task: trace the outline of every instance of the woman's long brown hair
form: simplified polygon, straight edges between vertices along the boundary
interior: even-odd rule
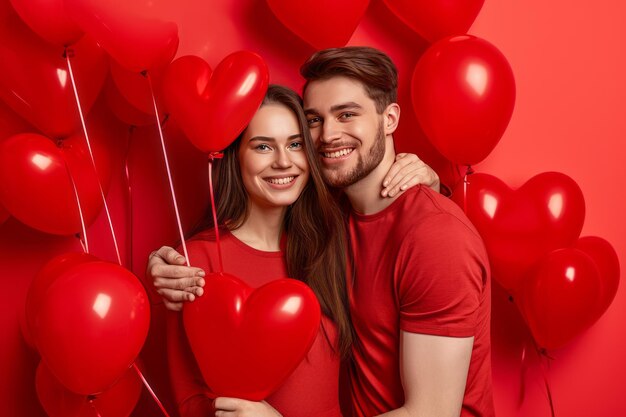
[[[343,216],[334,198],[324,183],[318,159],[303,110],[300,97],[291,89],[271,84],[261,105],[276,104],[285,106],[295,114],[304,139],[304,149],[309,166],[310,178],[300,196],[287,210],[283,226],[287,236],[286,254],[287,274],[308,284],[317,296],[323,313],[336,323],[339,335],[338,352],[343,359],[347,356],[354,337],[349,312],[345,278],[347,249]],[[245,221],[248,214],[248,196],[241,177],[238,153],[243,132],[224,152],[224,158],[214,163],[215,191],[216,207],[218,224],[225,225],[231,230],[238,229]],[[211,207],[196,231],[213,226]]]

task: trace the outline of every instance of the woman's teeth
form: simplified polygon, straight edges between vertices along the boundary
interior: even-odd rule
[[[277,184],[282,185],[290,183],[295,179],[295,176],[289,176],[291,177],[279,178],[270,178],[265,181],[267,181],[273,184]]]

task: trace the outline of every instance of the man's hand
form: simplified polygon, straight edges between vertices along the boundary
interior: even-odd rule
[[[235,398],[219,397],[214,401],[215,415],[217,417],[282,417],[282,415],[265,401],[255,402]]]
[[[402,192],[410,188],[419,184],[425,185],[438,193],[440,192],[440,179],[433,169],[418,158],[415,154],[405,153],[400,153],[396,155],[396,159],[386,176],[383,182],[383,189],[381,192],[381,197],[393,197]]]
[[[174,249],[170,247],[164,246],[157,251],[151,253],[149,257],[146,274],[152,277],[154,286],[159,294],[163,298],[166,308],[173,311],[179,311],[182,309],[183,301],[194,301],[195,297],[203,294],[204,279],[205,273],[202,269],[193,267],[187,267],[185,258]]]

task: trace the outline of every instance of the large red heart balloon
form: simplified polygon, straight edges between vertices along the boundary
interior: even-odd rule
[[[0,26],[0,96],[13,110],[48,136],[58,139],[68,136],[79,127],[78,110],[66,60],[63,55],[63,48],[52,46],[40,39],[15,16],[10,16],[5,24]],[[107,65],[105,53],[92,39],[85,37],[74,45],[72,63],[83,113],[88,113],[99,94],[107,73]]]
[[[58,381],[42,361],[36,370],[35,383],[36,392],[40,402],[49,417],[128,417],[132,412],[141,394],[142,384],[134,369],[129,369],[120,380],[107,390],[91,400],[89,397],[71,392]]]
[[[85,224],[89,225],[94,221],[102,207],[102,201],[96,176],[83,144],[79,142],[80,137],[70,138],[62,145],[67,147],[66,154],[49,139],[40,135],[27,133],[13,136],[0,144],[0,201],[13,216],[29,226],[48,233],[63,235],[74,234],[82,230],[75,192],[68,171],[68,166],[75,181]]]
[[[601,282],[598,268],[592,259],[584,252],[573,248],[555,250],[546,257],[522,284],[521,288],[516,296],[516,300],[538,345],[546,349],[553,349],[561,347],[590,326],[598,318],[596,314],[601,297]]]
[[[32,340],[36,348],[36,340],[31,336],[34,334],[35,322],[39,309],[44,299],[46,292],[51,284],[55,282],[62,274],[75,266],[83,263],[98,260],[95,256],[86,253],[71,252],[64,253],[53,258],[45,264],[43,268],[39,271],[31,283],[28,292],[25,305],[26,330],[29,334],[27,340]]]
[[[466,35],[442,39],[430,47],[421,57],[414,71],[411,86],[411,95],[416,115],[425,134],[438,151],[452,162],[462,165],[473,165],[483,160],[494,148],[502,136],[508,125],[513,111],[516,93],[514,76],[509,63],[501,52],[487,41],[473,36]]]
[[[322,49],[345,46],[352,36],[368,8],[369,0],[346,0],[342,1],[328,0],[303,0],[299,1],[281,0],[267,0],[268,5],[276,17],[293,33],[315,48]]]
[[[320,326],[320,308],[314,293],[302,282],[289,279],[278,279],[254,290],[237,278],[228,274],[211,274],[206,277],[205,294],[193,303],[185,305],[183,312],[184,325],[191,348],[207,385],[215,395],[243,398],[255,401],[262,400],[272,393],[297,366],[311,347]]]
[[[167,22],[157,18],[147,18],[146,14],[150,8],[150,2],[131,2],[124,0],[65,0],[69,14],[83,31],[91,35],[115,60],[128,69],[137,72],[148,70],[166,65],[172,60],[176,53],[179,41],[177,24],[171,22]]]
[[[44,362],[60,382],[71,391],[85,395],[101,393],[106,390],[122,377],[132,364],[141,350],[148,332],[150,320],[150,308],[146,292],[136,276],[119,265],[99,261],[79,264],[64,272],[49,286],[35,321],[35,338]]]
[[[269,78],[267,65],[259,55],[246,51],[240,51],[227,56],[217,67],[213,73],[207,63],[197,56],[187,56],[179,58],[170,65],[164,79],[163,90],[165,105],[170,114],[193,144],[204,152],[218,152],[227,147],[245,128],[260,106],[268,86]]]
[[[502,180],[490,175],[481,173],[470,175],[466,199],[467,215],[480,233],[486,245],[492,268],[492,276],[506,289],[511,291],[517,288],[520,281],[527,271],[553,250],[570,246],[576,241],[582,229],[585,215],[585,204],[582,192],[574,180],[563,174],[555,172],[546,172],[533,177],[517,190],[511,190]],[[455,189],[455,200],[462,199],[462,187]]]
[[[68,15],[65,6],[65,0],[11,0],[11,4],[20,16],[30,27],[35,32],[44,39],[49,42],[63,46],[72,44],[83,36],[83,32],[72,20]]]
[[[446,36],[465,34],[476,18],[482,7],[484,0],[383,0],[389,9],[402,21],[420,35],[429,41],[434,42]]]

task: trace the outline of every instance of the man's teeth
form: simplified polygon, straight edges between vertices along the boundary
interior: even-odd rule
[[[331,153],[325,152],[324,155],[327,158],[336,158],[347,155],[353,151],[353,149],[342,149],[342,150],[334,152],[329,152]]]
[[[289,176],[291,177],[279,178],[271,178],[267,179],[267,181],[274,184],[278,184],[282,185],[290,183],[295,179],[295,176]]]

